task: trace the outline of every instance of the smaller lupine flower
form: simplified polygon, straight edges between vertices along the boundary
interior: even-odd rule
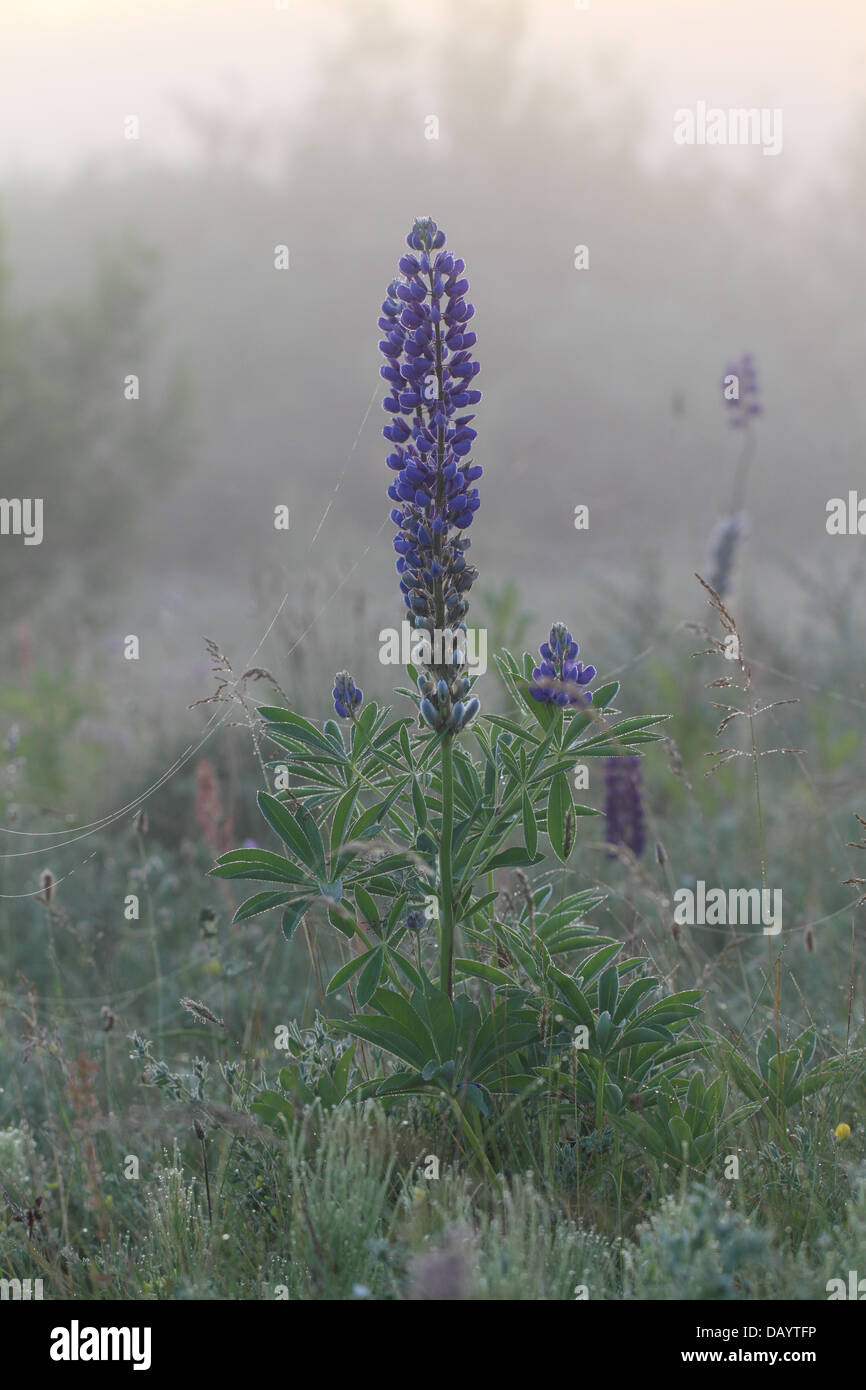
[[[579,648],[564,623],[555,623],[551,629],[548,641],[541,644],[539,649],[541,660],[539,666],[533,669],[533,681],[528,690],[534,700],[545,703],[554,703],[560,706],[585,707],[592,702],[592,692],[584,689],[596,675],[596,668],[577,660]]]
[[[725,368],[725,384],[728,378],[733,377],[737,379],[738,389],[736,398],[729,398],[726,384],[724,398],[728,414],[729,425],[733,428],[741,429],[746,427],[751,419],[763,414],[753,353],[746,353],[737,361],[729,361]]]
[[[638,859],[645,848],[646,838],[641,789],[642,778],[640,757],[636,755],[610,757],[606,759],[605,770],[606,795],[605,800],[606,838],[611,846],[625,845]]]
[[[406,926],[407,930],[413,933],[418,933],[422,930],[426,923],[426,918],[424,908],[413,908],[408,911],[406,919]]]
[[[340,718],[354,719],[357,710],[363,699],[363,691],[357,686],[347,671],[336,673],[335,684],[332,692],[335,711]]]
[[[420,712],[423,722],[434,731],[456,733],[467,727],[480,711],[480,702],[476,696],[464,701],[471,688],[471,680],[459,674],[449,682],[441,678],[437,681],[429,674],[419,675],[417,683],[421,697]]]
[[[740,540],[748,534],[748,519],[745,513],[737,513],[730,516],[724,517],[719,521],[710,539],[709,547],[713,568],[708,582],[722,600],[730,590],[735,557]]]

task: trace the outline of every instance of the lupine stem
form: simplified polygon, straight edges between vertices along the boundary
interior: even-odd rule
[[[441,769],[442,787],[442,819],[439,854],[440,908],[440,981],[442,990],[452,999],[453,993],[454,900],[452,852],[454,808],[453,783],[453,740],[451,734],[445,734],[442,739]]]

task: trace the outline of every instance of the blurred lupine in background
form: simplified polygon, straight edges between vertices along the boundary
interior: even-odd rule
[[[752,353],[744,353],[739,360],[729,361],[724,370],[723,393],[729,426],[742,432],[742,447],[735,473],[729,510],[717,522],[709,542],[709,552],[712,565],[709,582],[722,600],[730,593],[736,556],[740,541],[748,534],[748,517],[744,510],[747,483],[755,448],[755,436],[751,426],[752,421],[763,414],[754,358]]]
[[[738,513],[734,515],[721,518],[716,527],[710,540],[709,550],[713,567],[708,582],[723,600],[728,594],[731,587],[734,563],[739,541],[748,534],[748,519],[746,513]]]
[[[724,380],[725,384],[724,395],[730,428],[745,429],[753,419],[763,413],[753,353],[744,353],[739,360],[729,361],[725,367]],[[726,385],[731,377],[736,378],[736,388]]]
[[[613,846],[624,845],[639,859],[647,843],[642,796],[642,781],[641,756],[608,757],[605,763],[605,809],[607,842]]]

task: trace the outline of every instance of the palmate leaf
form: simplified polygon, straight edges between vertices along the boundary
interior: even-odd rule
[[[315,748],[327,756],[339,755],[343,743],[338,744],[316,728],[312,723],[293,711],[285,708],[265,706],[259,708],[258,712],[265,722],[270,732],[278,732],[286,738],[296,739],[300,744]],[[341,761],[346,761],[344,749]]]
[[[340,1023],[340,1029],[362,1039],[405,1062],[420,1072],[429,1058],[424,1049],[420,1047],[407,1028],[392,1018],[380,1015],[372,1016],[362,1015]]]
[[[319,877],[325,877],[324,852],[320,836],[311,815],[300,807],[295,813],[283,802],[266,792],[260,791],[258,795],[259,808],[270,826],[306,868]]]
[[[374,947],[351,959],[334,974],[326,988],[326,993],[331,994],[352,978],[369,960],[376,952],[378,948]]]

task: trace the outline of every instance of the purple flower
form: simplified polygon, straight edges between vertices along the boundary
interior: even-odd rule
[[[608,757],[605,764],[605,784],[606,788],[605,809],[607,842],[612,845],[625,845],[638,859],[645,848],[646,838],[641,792],[642,774],[640,757],[635,755]]]
[[[382,432],[394,448],[386,461],[396,476],[387,491],[394,506],[390,515],[399,531],[394,541],[401,592],[415,626],[433,633],[464,626],[469,590],[478,572],[465,560],[470,540],[464,535],[481,503],[475,483],[483,471],[468,457],[477,432],[470,425],[475,415],[462,413],[482,396],[472,383],[480,368],[471,354],[477,336],[467,328],[475,309],[465,298],[468,288],[463,261],[444,251],[445,235],[431,219],[417,219],[407,238],[409,253],[399,260],[400,277],[390,284],[378,324],[385,335],[379,345],[387,361],[380,371],[390,390],[382,404],[392,417]]]
[[[739,361],[731,361],[725,366],[724,396],[730,427],[740,429],[745,428],[753,417],[759,416],[764,412],[761,404],[753,353],[745,353]],[[730,389],[726,380],[731,377],[737,378],[737,398],[730,398],[728,394]]]
[[[709,582],[720,598],[724,599],[730,589],[735,555],[740,539],[747,534],[748,520],[743,512],[720,519],[710,540],[710,551],[713,567]]]
[[[585,707],[592,702],[592,692],[584,689],[596,675],[596,668],[576,660],[579,648],[564,623],[555,623],[551,629],[548,641],[540,645],[540,664],[533,669],[533,681],[528,690],[534,700],[545,703],[554,703],[560,706]]]
[[[406,919],[406,926],[407,930],[414,933],[418,933],[424,928],[426,921],[425,913],[423,908],[413,908],[408,911]]]
[[[464,698],[469,692],[471,684],[470,678],[461,676],[458,667],[457,674],[448,680],[441,678],[437,681],[428,672],[419,676],[417,683],[421,695],[420,712],[423,722],[430,728],[438,732],[446,731],[455,733],[467,727],[480,711],[480,701],[476,696],[464,702]]]
[[[477,336],[467,327],[475,309],[465,298],[469,286],[463,261],[444,250],[445,235],[430,218],[416,219],[407,238],[409,250],[399,261],[400,276],[389,285],[378,324],[384,335],[379,345],[387,361],[380,371],[390,390],[383,403],[391,418],[382,432],[393,448],[386,462],[395,476],[387,491],[397,532],[393,542],[400,588],[413,625],[431,635],[431,655],[459,630],[465,630],[469,591],[478,574],[465,555],[471,545],[466,533],[480,504],[476,482],[483,470],[468,457],[476,434],[471,413],[462,413],[482,398],[472,383],[480,368],[471,355]],[[465,699],[472,686],[456,653],[453,659],[433,656],[419,681],[421,721],[436,732],[457,733],[474,719],[481,707],[477,698]]]
[[[335,678],[335,684],[332,692],[335,711],[340,718],[355,719],[355,712],[362,702],[363,698],[363,691],[357,687],[348,672],[338,672]]]

